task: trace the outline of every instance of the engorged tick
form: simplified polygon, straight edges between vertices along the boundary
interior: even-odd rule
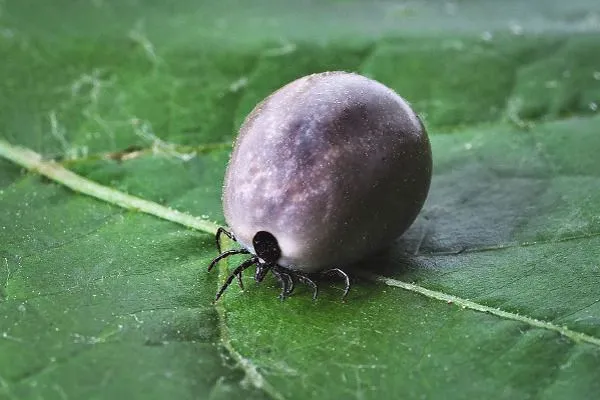
[[[242,125],[227,169],[223,193],[224,215],[231,232],[219,227],[216,238],[219,255],[210,263],[209,271],[221,260],[235,254],[251,254],[249,258],[236,267],[216,295],[217,300],[236,277],[242,287],[242,271],[256,265],[255,280],[260,283],[269,271],[281,284],[280,298],[285,298],[293,292],[295,280],[311,286],[314,299],[319,292],[311,274],[337,274],[345,280],[344,298],[350,287],[348,275],[339,268],[362,260],[388,246],[410,226],[423,206],[430,186],[432,167],[431,148],[423,124],[407,103],[391,89],[376,81],[353,73],[327,72],[303,77],[279,89],[255,107]],[[238,242],[242,248],[221,252],[220,239],[222,233]]]

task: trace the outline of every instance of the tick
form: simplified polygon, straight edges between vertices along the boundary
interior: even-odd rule
[[[365,259],[388,246],[412,224],[426,199],[431,180],[432,162],[430,143],[422,122],[406,101],[385,85],[358,74],[342,72],[326,72],[302,77],[277,90],[254,108],[241,127],[226,172],[222,198],[225,218],[230,230],[219,228],[216,235],[217,248],[220,254],[209,264],[209,271],[221,260],[236,254],[248,254],[249,258],[236,267],[215,296],[218,300],[236,276],[242,289],[242,272],[255,265],[255,280],[260,283],[270,271],[279,282],[281,299],[291,295],[296,281],[306,284],[313,289],[313,298],[317,297],[318,287],[312,278],[317,274],[336,274],[345,280],[344,298],[350,289],[349,277],[341,268]],[[223,234],[240,244],[240,248],[221,252],[220,239]]]

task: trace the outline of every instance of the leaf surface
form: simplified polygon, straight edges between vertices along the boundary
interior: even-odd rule
[[[60,161],[64,167],[103,185],[210,220],[223,221],[220,199],[223,174],[238,126],[256,103],[278,87],[304,74],[337,69],[356,71],[384,82],[406,97],[426,120],[434,153],[434,177],[428,201],[414,226],[387,252],[365,262],[363,268],[379,276],[355,280],[348,302],[340,303],[341,284],[324,282],[318,302],[311,302],[309,289],[299,285],[294,296],[280,303],[274,279],[255,287],[248,274],[245,292],[232,285],[218,305],[211,303],[222,278],[205,270],[215,253],[213,236],[85,196],[0,158],[0,398],[146,398],[455,398],[595,398],[600,391],[600,120],[600,5],[592,1],[486,1],[407,3],[342,1],[315,2],[219,2],[101,1],[0,1],[0,138]]]

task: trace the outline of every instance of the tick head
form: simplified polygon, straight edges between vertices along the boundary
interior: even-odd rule
[[[252,240],[253,246],[257,256],[266,264],[275,265],[278,261],[281,256],[281,250],[279,246],[278,242],[274,235],[269,232],[265,231],[258,231],[254,236]]]

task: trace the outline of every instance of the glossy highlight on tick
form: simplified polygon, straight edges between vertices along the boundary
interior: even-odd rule
[[[350,289],[350,279],[342,268],[363,260],[387,247],[413,223],[427,196],[431,180],[432,166],[431,148],[424,126],[407,102],[391,89],[376,81],[357,74],[342,72],[325,72],[300,78],[279,89],[256,106],[243,123],[227,168],[223,192],[224,215],[230,230],[220,228],[216,234],[217,248],[220,254],[210,263],[209,271],[221,260],[234,255],[249,255],[247,259],[235,268],[215,296],[218,300],[235,278],[243,289],[242,272],[255,265],[255,282],[262,282],[270,271],[281,286],[280,298],[284,299],[292,293],[296,282],[304,283],[312,289],[314,299],[319,291],[313,278],[326,274],[339,276],[345,283],[344,298]],[[240,244],[240,248],[221,252],[220,239],[223,234]]]

